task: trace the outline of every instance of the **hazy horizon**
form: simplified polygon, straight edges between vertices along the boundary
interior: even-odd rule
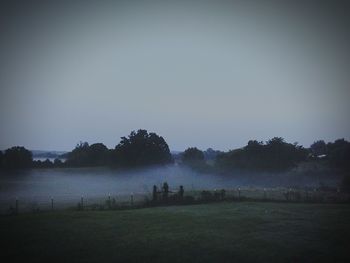
[[[193,146],[204,149],[227,150],[242,147],[251,139],[266,141],[276,136],[282,137],[288,142],[297,142],[306,147],[316,140],[334,141],[339,138],[350,139],[350,99],[349,10],[338,1],[292,3],[247,1],[136,1],[131,3],[127,1],[101,2],[95,1],[51,3],[40,1],[0,4],[0,149],[18,145],[34,150],[69,151],[80,141],[104,143],[108,148],[114,148],[122,136],[127,136],[132,130],[145,129],[163,136],[172,151],[181,151]]]
[[[187,148],[191,147],[195,147],[199,149],[200,150],[205,151],[209,149],[210,148],[214,150],[223,151],[227,151],[242,148],[247,145],[248,141],[247,142],[240,146],[232,147],[224,150],[213,148],[214,147],[201,148],[194,145],[190,145],[183,149],[171,149],[170,147],[170,152],[174,154],[184,152]],[[42,152],[61,152],[63,153],[68,152],[74,149],[78,143],[83,142],[81,141],[66,150],[46,149],[35,149],[29,148],[27,149],[31,151]],[[95,143],[104,143],[100,141],[95,141],[97,142],[88,142],[90,146],[91,145]],[[297,144],[300,145],[306,148],[307,148],[313,143],[310,143],[310,145],[303,145],[299,143]],[[25,145],[21,145],[15,144],[17,145],[11,145],[9,148],[15,146],[26,147]],[[108,149],[114,149],[116,145],[110,147],[106,145]],[[288,143],[293,143],[295,142],[289,141],[285,141]],[[4,151],[8,148],[3,148],[4,149],[0,149],[0,150]],[[341,138],[336,138],[339,139],[347,139],[343,137]],[[264,141],[260,140],[264,143],[268,141]],[[41,159],[45,160],[48,158],[43,158]],[[327,143],[332,141],[325,141]],[[313,142],[317,141],[316,138]],[[254,140],[254,138],[251,139]],[[280,137],[282,136],[277,136]]]

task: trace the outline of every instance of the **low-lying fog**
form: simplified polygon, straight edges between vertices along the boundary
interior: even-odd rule
[[[281,186],[319,186],[320,182],[320,178],[306,179],[307,178],[288,174],[238,174],[234,176],[229,176],[206,174],[202,174],[194,171],[188,168],[175,165],[128,171],[123,171],[106,168],[71,168],[49,169],[35,169],[26,171],[8,172],[4,172],[0,177],[0,201],[11,200],[17,198],[21,199],[46,198],[64,199],[80,196],[92,197],[112,195],[122,195],[151,193],[153,185],[161,186],[166,181],[169,185],[171,190],[177,190],[179,185],[183,185],[185,190],[219,189],[223,188],[227,189],[248,186],[274,187]],[[328,184],[335,184],[335,182],[325,182]]]

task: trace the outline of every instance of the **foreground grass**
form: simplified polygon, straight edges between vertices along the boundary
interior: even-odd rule
[[[0,218],[0,230],[1,238],[6,244],[2,246],[2,257],[8,257],[8,261],[18,261],[73,262],[321,262],[350,262],[348,251],[350,239],[350,205],[320,204],[299,204],[253,203],[244,202],[240,203],[222,203],[201,205],[162,207],[122,211],[65,211],[36,214],[27,214]]]

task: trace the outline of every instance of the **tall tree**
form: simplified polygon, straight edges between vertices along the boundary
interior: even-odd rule
[[[75,148],[75,149],[67,154],[67,156],[66,165],[71,166],[101,166],[109,164],[109,152],[107,148],[104,144],[100,143],[97,143],[90,145],[86,142],[80,142]]]
[[[33,160],[32,156],[32,152],[23,147],[19,146],[15,146],[6,150],[4,155],[3,156],[3,165],[4,167],[9,169],[24,168],[28,168],[32,167]]]
[[[193,165],[191,164],[200,163],[204,162],[204,154],[202,151],[195,147],[191,147],[187,149],[186,149],[182,155],[182,159],[183,163]]]
[[[88,153],[89,163],[94,166],[100,166],[105,165],[109,163],[109,151],[107,147],[104,144],[100,143],[96,143],[89,146]]]
[[[172,157],[168,146],[164,138],[152,132],[148,133],[147,130],[140,129],[136,132],[132,131],[128,137],[122,137],[120,143],[115,147],[114,154],[114,164],[118,166],[127,167],[133,167],[151,165],[162,164],[166,164],[172,162]]]
[[[66,165],[71,166],[78,166],[76,167],[82,166],[86,166],[88,163],[89,159],[88,154],[89,144],[86,142],[79,142],[81,143],[77,144],[75,148],[70,152],[67,155]]]

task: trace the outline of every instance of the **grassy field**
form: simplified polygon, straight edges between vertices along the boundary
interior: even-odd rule
[[[0,217],[1,227],[0,234],[3,242],[1,255],[8,258],[7,262],[32,260],[39,262],[178,262],[350,262],[350,205],[340,204],[298,204],[242,202],[238,203],[220,203],[201,205],[161,207],[119,211],[63,211]]]

